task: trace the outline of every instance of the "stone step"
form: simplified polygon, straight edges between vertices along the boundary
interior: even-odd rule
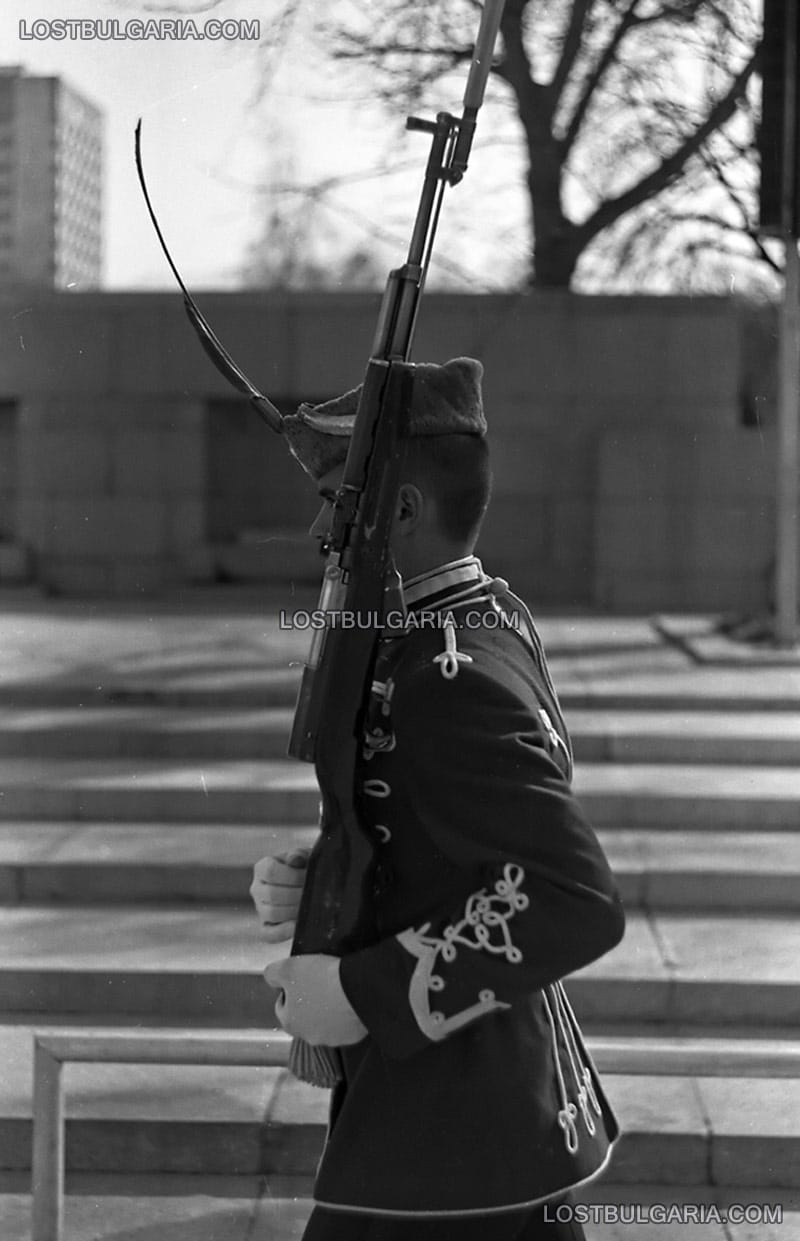
[[[241,1175],[312,1176],[324,1138],[328,1093],[298,1082],[283,1069],[80,1063],[66,1068],[67,1166],[74,1172],[106,1172]],[[659,1178],[664,1184],[800,1188],[800,1080],[782,1078],[659,1077],[605,1074],[603,1079],[624,1131],[604,1179],[629,1186]],[[0,1027],[0,1048],[8,1071],[0,1083],[0,1167],[7,1171],[23,1171],[29,1166],[32,1082],[32,1027],[28,1023]]]
[[[273,1176],[266,1178],[72,1173],[68,1178],[65,1202],[63,1241],[120,1241],[124,1237],[140,1241],[164,1241],[191,1236],[192,1241],[251,1241],[255,1237],[278,1241],[299,1241],[312,1207],[308,1178]],[[662,1184],[615,1184],[604,1179],[577,1190],[576,1198],[590,1214],[584,1226],[586,1241],[789,1241],[800,1234],[800,1192],[752,1184],[733,1187]],[[8,1173],[0,1179],[0,1233],[5,1241],[30,1241],[30,1195],[27,1175]],[[676,1208],[687,1222],[659,1222],[656,1215]]]
[[[303,651],[297,658],[276,666],[268,662],[247,664],[221,662],[216,666],[194,666],[177,670],[145,668],[135,676],[101,668],[91,681],[72,673],[60,677],[15,679],[7,677],[0,682],[0,702],[6,707],[28,707],[32,708],[69,707],[97,708],[112,705],[156,705],[168,708],[249,709],[294,706],[299,688]]]
[[[0,907],[0,940],[5,944],[0,973],[0,1012],[127,1013],[186,1019],[196,1014],[237,1024],[272,1025],[272,1004],[261,974],[268,961],[287,954],[288,944],[270,946],[261,940],[250,904],[239,907],[142,905],[114,906],[25,905]],[[626,935],[619,948],[572,977],[569,987],[579,1014],[594,1022],[678,1022],[718,1025],[791,1024],[800,1021],[800,917],[787,913],[758,914],[662,912],[646,914],[630,912]]]
[[[577,760],[583,762],[694,764],[800,765],[800,712],[735,711],[611,710],[571,710],[568,721]]]
[[[285,757],[293,716],[291,707],[214,711],[152,705],[121,705],[24,708],[0,707],[0,757],[67,758],[110,758],[155,759],[188,758],[209,760],[275,758]]]
[[[230,586],[223,590],[186,589],[157,598],[121,600],[42,599],[38,593],[19,600],[3,598],[0,651],[0,699],[3,703],[100,702],[139,696],[144,701],[163,695],[180,700],[186,688],[190,699],[222,692],[261,695],[265,687],[291,680],[293,694],[298,675],[298,665],[308,652],[308,633],[280,630],[278,609],[299,604],[301,598],[290,589],[246,591]]]
[[[689,712],[702,711],[800,712],[800,666],[775,668],[753,666],[733,669],[726,667],[699,667],[683,659],[663,658],[661,668],[658,659],[648,655],[639,668],[626,660],[601,661],[576,655],[567,659],[551,658],[551,668],[562,706],[568,710],[625,710]]]
[[[144,674],[139,678],[104,676],[102,685],[74,679],[9,682],[0,685],[0,703],[10,706],[84,705],[139,704],[216,709],[294,707],[300,682],[302,657],[288,666],[239,669],[226,667],[177,676]],[[559,699],[569,721],[574,711],[627,711],[688,713],[743,711],[776,715],[800,713],[800,690],[782,695],[761,685],[740,684],[740,675],[721,674],[709,683],[645,677],[587,682],[571,673],[562,676],[554,669]]]
[[[18,819],[180,821],[224,823],[307,822],[315,819],[319,798],[312,766],[291,760],[196,762],[141,760],[60,760],[6,759],[0,762],[0,819]]]
[[[262,856],[314,842],[315,827],[154,823],[68,824],[24,821],[0,824],[0,901],[7,904],[48,901],[101,903],[142,901],[239,902],[246,898],[254,862]],[[669,832],[626,829],[601,829],[600,836],[627,907],[753,910],[800,909],[800,837],[790,832]]]
[[[701,913],[670,910],[647,914],[629,913],[624,941],[613,952],[572,976],[570,987],[579,1016],[590,1022],[666,1022],[714,1024],[723,1029],[733,1024],[796,1024],[800,1012],[800,930],[800,919],[790,913],[740,915],[735,912]]]
[[[268,962],[287,955],[290,944],[270,945],[262,940],[252,907],[143,905],[41,906],[0,907],[0,937],[5,946],[0,970],[0,1012],[71,1013],[100,1012],[184,1019],[190,1017],[264,1027],[274,1026],[274,997],[261,976]]]
[[[313,1178],[309,1176],[221,1176],[213,1174],[113,1174],[69,1172],[67,1176],[62,1241],[190,1241],[253,1241],[254,1237],[272,1241],[301,1241],[312,1205]],[[0,1235],[4,1241],[31,1241],[31,1196],[28,1172],[0,1174]]]
[[[135,823],[64,824],[43,822],[19,822],[10,824],[0,823],[0,903],[11,904],[22,902],[120,903],[145,902],[189,902],[197,904],[246,901],[255,861],[268,854],[278,854],[300,845],[311,845],[317,836],[316,827],[247,825],[241,826],[159,822]]]
[[[233,710],[167,706],[142,702],[137,705],[121,703],[101,705],[0,708],[0,757],[250,759],[285,756],[293,715],[291,706]],[[800,712],[707,712],[578,710],[570,713],[569,724],[577,760],[587,762],[797,765],[800,760]]]
[[[730,910],[800,910],[800,836],[792,832],[749,831],[671,831],[602,828],[598,833],[620,887],[622,898],[628,908]]]
[[[595,827],[664,828],[691,830],[793,830],[800,827],[800,766],[782,767],[744,765],[626,764],[618,763],[596,764],[584,763],[576,767],[575,789]]]
[[[312,766],[290,760],[200,762],[115,759],[61,760],[7,759],[0,761],[0,820],[26,819],[213,822],[238,823],[309,823],[316,818],[318,794]],[[791,830],[800,826],[800,767],[659,764],[584,763],[577,765],[575,787],[591,822],[598,827],[658,828],[692,830]]]
[[[10,706],[157,704],[167,707],[240,708],[294,706],[302,667],[309,645],[309,634],[295,631],[290,634],[273,634],[263,653],[246,648],[238,658],[219,646],[192,659],[192,652],[181,650],[172,661],[156,654],[99,665],[91,676],[76,668],[16,677],[12,669],[0,671],[0,703]],[[682,662],[670,662],[662,669],[645,667],[640,670],[614,666],[606,673],[591,661],[583,672],[580,657],[552,658],[551,665],[561,703],[568,716],[577,711],[625,711],[695,713],[706,712],[800,714],[800,670],[789,668],[698,668]],[[277,630],[277,617],[265,617],[264,625]]]

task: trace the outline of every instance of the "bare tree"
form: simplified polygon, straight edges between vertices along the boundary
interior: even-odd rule
[[[600,289],[773,290],[779,266],[756,232],[756,164],[753,139],[758,100],[757,66],[761,5],[759,0],[506,0],[493,75],[503,86],[490,92],[490,108],[501,106],[503,129],[492,135],[492,147],[504,151],[504,167],[523,181],[528,228],[492,219],[498,241],[519,254],[500,278],[503,284]],[[457,99],[482,5],[476,0],[340,0],[321,6],[302,0],[271,0],[263,50],[262,92],[268,94],[275,69],[301,23],[333,71],[321,86],[322,101],[360,99],[371,108],[383,104],[401,125],[406,113],[440,107],[443,98]],[[341,218],[350,199],[337,193],[349,181],[348,173],[311,185],[272,181],[273,204],[261,242],[261,256],[274,276],[276,259],[267,258],[273,242],[285,244],[291,215],[330,206]],[[148,11],[204,11],[224,8],[228,0],[138,0]],[[465,283],[464,265],[451,260],[433,278]],[[368,255],[390,230],[386,217],[369,230]],[[277,279],[306,279],[278,272]],[[386,176],[386,161],[375,172]]]
[[[502,23],[502,43],[493,72],[502,80],[522,142],[530,217],[530,283],[538,287],[569,286],[584,255],[590,270],[607,281],[640,253],[651,267],[659,255],[689,272],[700,256],[729,255],[733,263],[772,262],[755,237],[753,155],[754,76],[759,34],[755,0],[507,0]],[[332,57],[368,74],[371,91],[393,107],[417,108],[441,89],[441,80],[468,59],[480,4],[472,0],[351,0],[345,5],[330,6],[316,25]]]
[[[276,182],[261,194],[264,204],[260,230],[247,249],[240,271],[242,287],[296,290],[308,289],[378,290],[382,285],[383,272],[367,247],[350,241],[325,218],[320,210],[322,196],[318,190],[295,188],[291,182],[283,184]]]

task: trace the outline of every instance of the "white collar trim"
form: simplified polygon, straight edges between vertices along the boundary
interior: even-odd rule
[[[403,583],[402,590],[405,605],[412,605],[427,597],[435,595],[446,589],[473,581],[478,584],[484,577],[481,561],[476,556],[469,556],[446,564],[416,576]]]

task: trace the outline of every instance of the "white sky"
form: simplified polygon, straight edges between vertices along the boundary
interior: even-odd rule
[[[110,288],[175,287],[146,215],[135,173],[132,138],[137,117],[142,116],[144,164],[151,196],[172,255],[190,287],[233,287],[246,243],[257,233],[264,207],[252,187],[265,179],[271,143],[285,176],[314,178],[378,162],[387,144],[387,118],[367,106],[331,105],[320,77],[318,59],[302,28],[304,8],[280,57],[271,62],[267,96],[257,107],[254,101],[268,51],[252,42],[21,40],[20,19],[31,29],[36,18],[136,18],[176,16],[174,7],[131,0],[2,0],[0,7],[0,63],[23,65],[30,74],[57,74],[105,110],[105,285]],[[358,221],[332,220],[332,226],[349,229],[355,242],[366,239],[369,222],[395,224],[399,240],[388,265],[402,261],[427,150],[424,139],[416,135],[398,157],[417,162],[417,171],[398,173],[400,206],[386,184],[348,198],[367,222],[360,235]],[[260,19],[262,39],[267,38],[279,0],[227,0],[209,13],[193,13],[199,28],[207,17]],[[460,224],[475,211],[473,169],[458,192]],[[450,224],[455,248],[458,244],[458,218]],[[441,106],[459,109],[459,99],[444,99]],[[180,0],[185,13],[201,6]]]
[[[105,111],[105,282],[111,287],[169,286],[171,280],[147,219],[138,188],[133,157],[133,132],[138,115],[142,115],[145,167],[152,195],[169,243],[173,242],[179,267],[184,263],[186,279],[212,284],[223,283],[232,257],[237,255],[250,226],[248,195],[220,184],[219,176],[246,169],[248,151],[239,131],[254,78],[255,48],[245,43],[58,41],[20,41],[18,21],[57,17],[131,17],[141,13],[110,0],[4,0],[0,10],[0,44],[4,63],[20,63],[32,74],[58,74]],[[223,233],[229,240],[223,249],[218,242]]]

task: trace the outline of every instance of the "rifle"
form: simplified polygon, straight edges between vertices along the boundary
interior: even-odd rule
[[[459,118],[441,111],[432,122],[409,116],[406,128],[430,134],[431,145],[406,263],[389,273],[341,482],[336,495],[319,607],[326,612],[343,610],[356,616],[383,616],[389,538],[399,482],[403,438],[413,393],[413,373],[407,365],[445,189],[460,182],[466,170],[505,0],[485,0]],[[356,771],[379,636],[379,625],[374,631],[326,627],[314,633],[299,692],[288,750],[290,756],[314,763],[322,797],[321,834],[310,857],[292,952],[341,954],[365,941],[370,931],[364,922],[374,851],[360,824]],[[185,309],[207,355],[235,389],[247,397],[271,430],[281,432],[282,415],[242,371],[219,340],[186,287],[169,252],[151,203],[143,172],[140,120],[135,131],[136,167],[145,203],[162,249],[182,291]],[[301,1069],[304,1044],[295,1039],[294,1064]]]
[[[406,128],[431,134],[431,145],[406,262],[388,275],[342,479],[335,498],[319,610],[341,611],[356,617],[384,616],[390,533],[399,483],[403,439],[412,398],[413,371],[402,364],[408,361],[445,188],[458,183],[465,173],[505,0],[485,0],[460,118],[441,111],[432,122],[409,116]],[[322,799],[321,832],[310,858],[292,951],[340,954],[369,942],[366,895],[372,878],[374,848],[361,826],[356,772],[380,631],[327,626],[314,633],[299,692],[288,752],[293,757],[314,763]]]

